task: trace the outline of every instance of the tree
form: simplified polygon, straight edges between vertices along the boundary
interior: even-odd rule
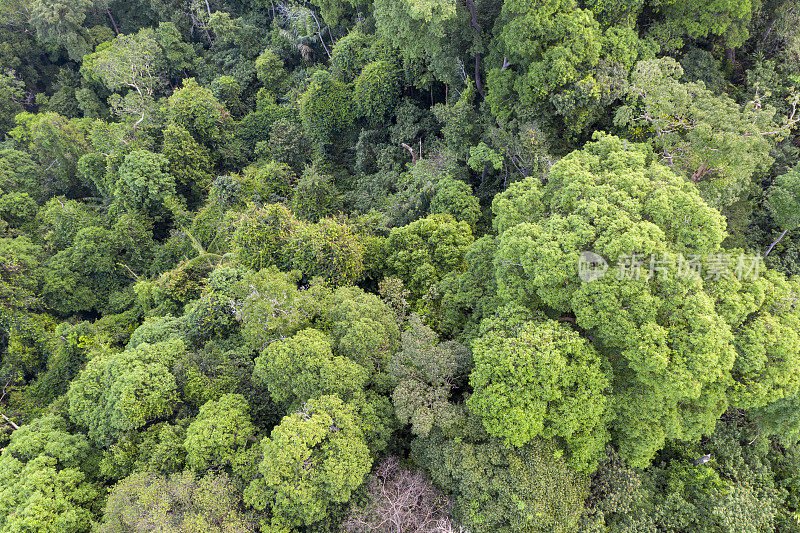
[[[149,472],[138,472],[116,484],[108,498],[103,514],[103,522],[97,530],[102,533],[110,533],[119,531],[144,532],[157,528],[182,533],[200,533],[253,532],[257,531],[255,518],[251,514],[242,511],[241,497],[235,487],[226,475],[210,473],[198,478],[191,470],[167,477]]]
[[[301,270],[310,278],[317,276],[323,277],[335,286],[352,284],[361,279],[364,271],[364,245],[362,237],[346,224],[342,224],[333,219],[325,218],[314,224],[300,222],[292,236],[291,245],[293,249],[292,265]]]
[[[709,2],[690,1],[686,2],[672,2],[668,0],[650,0],[650,7],[659,14],[650,29],[650,33],[660,44],[663,51],[673,51],[683,47],[685,37],[696,39],[712,35],[721,37],[727,47],[734,48],[742,45],[748,36],[747,28],[754,6],[751,0],[740,1],[716,0]]]
[[[374,5],[374,15],[379,34],[396,48],[402,51],[405,57],[426,62],[428,69],[413,83],[421,88],[429,88],[432,83],[431,74],[444,82],[454,84],[460,82],[458,74],[462,53],[470,48],[473,44],[482,52],[479,33],[471,24],[472,19],[466,4],[449,0],[440,0],[429,2],[414,0],[404,0],[400,2],[378,0]]]
[[[383,379],[379,374],[385,374],[390,359],[399,346],[399,332],[390,308],[379,298],[356,287],[340,287],[326,301],[326,307],[322,316],[322,323],[330,336],[336,353],[349,358],[369,371],[371,381],[380,383]]]
[[[730,323],[737,319],[716,309],[716,298],[731,298],[742,312],[755,309],[737,294],[744,286],[717,285],[707,271],[701,276],[676,275],[677,263],[666,258],[689,254],[710,255],[722,253],[720,245],[724,237],[724,218],[702,200],[694,186],[658,163],[647,146],[626,143],[616,137],[598,136],[596,141],[562,159],[552,168],[545,187],[534,177],[512,184],[507,191],[496,196],[493,207],[499,240],[494,262],[500,299],[554,316],[592,337],[612,367],[616,419],[611,428],[621,454],[632,465],[643,467],[668,438],[695,439],[712,429],[714,422],[725,409],[735,355]],[[584,283],[575,273],[580,253],[588,249],[609,260],[609,270],[599,279]],[[642,266],[641,275],[624,273],[633,250],[640,258],[658,257],[668,271],[648,275],[648,266]]]
[[[198,415],[187,428],[185,446],[187,453],[186,461],[189,466],[198,471],[203,471],[209,468],[230,465],[237,454],[241,452],[255,432],[249,414],[249,406],[245,398],[239,394],[224,394],[216,401],[210,400],[201,407]]]
[[[272,49],[266,48],[255,60],[256,73],[258,78],[267,90],[274,95],[281,95],[285,93],[287,78],[287,73],[284,67],[284,63]]]
[[[235,228],[232,238],[233,250],[239,263],[248,268],[255,269],[260,269],[274,265],[284,269],[291,264],[291,257],[289,245],[298,223],[292,213],[282,204],[276,203],[260,207],[251,204],[235,223]]]
[[[677,80],[683,75],[683,68],[671,57],[639,62],[631,75],[632,86],[628,93],[627,104],[617,109],[615,124],[632,128],[650,128],[654,135],[651,142],[664,163],[675,169],[697,184],[707,201],[718,208],[727,208],[749,190],[751,178],[758,172],[765,170],[773,162],[769,154],[776,138],[786,134],[793,123],[794,116],[780,125],[775,122],[775,108],[755,100],[742,107],[725,95],[717,96],[707,89],[702,82],[681,83]]]
[[[46,303],[57,313],[65,315],[81,312],[104,309],[110,304],[109,297],[112,293],[122,288],[127,282],[126,276],[120,272],[117,263],[120,246],[113,232],[99,226],[90,226],[79,229],[69,247],[53,255],[47,262],[45,266],[42,294]]]
[[[429,304],[435,312],[435,304],[439,294],[438,284],[445,272],[464,271],[464,254],[473,240],[471,229],[466,222],[454,220],[449,214],[434,214],[403,227],[393,229],[386,244],[387,254],[386,261],[389,271],[401,279],[413,298],[418,302],[418,308],[425,307],[419,302],[424,298],[429,299]]]
[[[244,338],[253,349],[259,352],[264,349],[273,341],[294,335],[297,332],[310,326],[313,320],[324,311],[323,303],[328,291],[322,286],[315,284],[303,289],[298,287],[302,275],[299,271],[281,272],[273,266],[254,273],[246,273],[235,288],[236,294],[235,310],[237,317],[242,323],[242,334]]]
[[[89,463],[90,444],[83,434],[69,434],[67,421],[60,416],[51,414],[35,420],[12,433],[11,440],[0,457],[0,531],[22,531],[26,530],[84,532],[90,531],[94,516],[94,502],[100,495],[100,488],[87,480],[86,473],[80,469]]]
[[[602,30],[591,11],[579,8],[574,0],[540,0],[529,2],[511,0],[504,3],[497,24],[498,36],[492,43],[493,48],[487,62],[492,66],[487,75],[487,99],[494,115],[502,120],[509,120],[513,115],[526,120],[543,114],[561,116],[570,136],[577,136],[601,115],[602,108],[622,96],[627,74],[639,55],[647,56],[651,53],[630,27],[620,26]]]
[[[109,445],[124,432],[140,428],[151,421],[172,414],[178,400],[176,380],[169,370],[173,361],[181,356],[185,349],[183,342],[174,340],[151,345],[143,343],[135,348],[119,353],[99,354],[90,360],[86,367],[71,385],[67,396],[71,421],[88,430],[89,438],[102,445]]]
[[[407,327],[402,336],[402,350],[392,356],[388,371],[395,385],[392,397],[397,417],[401,423],[410,424],[412,433],[421,437],[427,437],[435,426],[450,431],[461,419],[461,412],[453,403],[455,390],[465,387],[473,356],[467,347],[454,341],[439,342],[438,334],[423,324],[418,315],[412,314],[408,321]]]
[[[579,470],[593,471],[610,437],[606,425],[612,411],[606,396],[611,382],[602,365],[602,359],[592,345],[567,326],[552,320],[530,320],[518,326],[508,327],[508,319],[501,314],[489,320],[481,326],[486,332],[471,343],[476,365],[469,377],[473,392],[467,403],[472,411],[481,417],[488,433],[514,446],[520,446],[536,437],[563,440],[566,444],[569,465]]]
[[[229,129],[232,125],[230,114],[209,89],[200,86],[194,78],[186,78],[183,82],[183,86],[177,90],[168,98],[167,115],[171,122],[185,129],[201,144],[210,148],[219,148],[225,139]]]
[[[210,187],[213,176],[213,167],[209,150],[198,144],[192,136],[183,127],[171,124],[164,129],[164,139],[161,152],[166,158],[168,162],[168,174],[175,180],[176,192],[180,193],[190,205],[196,205],[202,197],[202,193]]]
[[[765,258],[788,232],[797,228],[800,223],[800,164],[791,171],[777,177],[774,181],[768,197],[768,204],[773,217],[780,228],[785,229],[770,245],[764,254]]]
[[[370,123],[378,125],[384,121],[384,117],[392,112],[399,102],[400,88],[399,78],[392,65],[383,59],[369,63],[365,66],[354,82],[355,100],[359,114],[363,117],[367,118]]]
[[[87,12],[95,6],[91,0],[80,0],[76,2],[68,2],[56,0],[34,0],[30,6],[30,24],[35,30],[39,40],[48,44],[65,48],[71,61],[79,61],[90,49],[89,37],[83,25]]]
[[[0,134],[6,134],[14,125],[14,116],[23,110],[21,103],[23,95],[24,82],[16,77],[14,71],[4,73],[0,73]]]
[[[243,195],[252,197],[257,201],[268,203],[288,202],[292,197],[297,183],[297,178],[293,170],[288,164],[274,160],[266,162],[259,162],[245,169],[242,177]]]
[[[4,455],[0,460],[0,519],[0,525],[3,531],[23,531],[28,530],[51,531],[65,531],[73,533],[89,533],[94,516],[91,507],[100,494],[100,489],[95,485],[87,481],[85,474],[76,468],[58,468],[56,459],[45,455],[41,455],[25,463]]]
[[[254,378],[266,386],[275,401],[289,403],[296,408],[310,399],[326,395],[335,395],[346,400],[364,389],[369,375],[366,369],[349,358],[333,354],[330,338],[318,330],[309,328],[299,332],[292,337],[270,343],[255,361]]]
[[[126,155],[122,165],[119,169],[119,178],[116,184],[114,194],[116,199],[124,209],[135,211],[157,218],[165,217],[172,210],[177,209],[179,204],[176,194],[175,178],[168,172],[169,160],[162,155],[143,150],[135,150]]]
[[[0,238],[0,302],[2,302],[2,310],[0,314],[0,321],[6,321],[15,310],[30,308],[35,306],[39,297],[39,287],[41,280],[41,274],[39,268],[39,259],[41,255],[41,247],[34,245],[27,236],[20,236],[15,238]]]
[[[185,424],[176,425],[165,422],[158,422],[147,426],[138,431],[128,432],[105,450],[99,464],[99,471],[102,477],[112,480],[120,480],[130,475],[134,472],[147,472],[165,474],[170,474],[182,471],[185,465],[186,453],[184,445],[186,434]]]
[[[436,187],[436,192],[433,197],[430,204],[430,210],[431,214],[443,213],[451,215],[456,220],[466,222],[474,230],[477,222],[481,215],[481,211],[478,199],[473,195],[470,186],[463,181],[448,177],[439,181]]]
[[[345,504],[350,500],[354,490],[362,484],[372,465],[372,461],[359,424],[360,420],[351,407],[335,396],[323,396],[309,400],[301,411],[285,417],[273,430],[271,436],[262,441],[263,461],[258,465],[262,477],[252,482],[245,491],[245,501],[257,510],[271,510],[271,521],[265,522],[275,528],[290,528],[313,524],[323,519],[335,505]]]
[[[154,97],[165,81],[165,66],[161,63],[162,51],[154,31],[150,28],[144,28],[135,34],[129,35],[119,34],[111,42],[100,45],[94,53],[89,55],[83,63],[82,70],[85,77],[102,82],[111,92],[126,89],[131,92],[124,100],[119,98],[109,102],[117,108],[119,113],[133,120],[133,128],[144,127],[153,123]]]
[[[81,186],[77,176],[77,163],[81,156],[89,150],[89,137],[90,121],[86,119],[69,119],[52,112],[47,112],[35,114],[24,112],[15,117],[17,126],[8,133],[16,142],[33,156],[41,169],[40,174],[43,178],[38,185],[43,190],[33,196],[38,198],[40,193],[48,197],[60,194],[69,194],[77,197],[81,196]]]
[[[475,533],[548,532],[567,532],[576,530],[583,508],[583,502],[587,494],[588,479],[567,466],[552,444],[537,438],[521,448],[507,447],[493,440],[483,442],[479,440],[480,431],[472,432],[465,428],[458,432],[459,439],[445,438],[440,431],[433,432],[429,437],[417,439],[412,443],[412,456],[417,464],[427,469],[435,483],[451,494],[454,500],[453,516],[462,525]]]
[[[312,76],[308,90],[304,94],[301,99],[301,117],[308,137],[314,141],[317,150],[323,152],[338,144],[339,138],[350,130],[354,119],[354,113],[352,95],[345,85],[337,80],[333,79],[327,71],[319,71]]]
[[[319,173],[315,167],[311,166],[306,168],[296,186],[292,200],[292,210],[300,217],[315,222],[324,217],[333,215],[338,209],[340,204],[339,195],[331,176]]]

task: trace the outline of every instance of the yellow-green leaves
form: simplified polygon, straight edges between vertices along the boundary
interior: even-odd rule
[[[474,392],[467,405],[482,418],[488,432],[515,446],[521,446],[536,437],[565,439],[569,456],[569,464],[578,469],[593,470],[610,436],[606,427],[609,409],[607,405],[610,382],[601,357],[591,344],[565,325],[551,320],[531,321],[509,331],[490,331],[473,341],[475,367],[469,378]]]
[[[175,408],[178,400],[175,377],[169,371],[172,363],[185,349],[182,341],[170,341],[151,345],[144,343],[130,350],[114,354],[98,354],[72,383],[68,395],[70,419],[81,427],[88,428],[88,436],[96,442],[105,445],[110,444],[123,432],[137,429],[154,419],[171,414]]]
[[[360,426],[360,419],[351,407],[335,396],[324,396],[308,401],[300,411],[286,417],[273,430],[271,436],[262,441],[263,460],[258,468],[263,477],[253,481],[245,491],[245,500],[258,510],[271,509],[271,525],[277,532],[312,524],[323,519],[335,504],[348,502],[352,493],[363,481],[370,469],[372,461]]]

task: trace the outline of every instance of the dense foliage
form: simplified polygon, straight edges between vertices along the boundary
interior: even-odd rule
[[[350,532],[528,533],[573,532],[800,532],[800,20],[797,0],[284,0],[265,2],[0,0],[0,532]]]

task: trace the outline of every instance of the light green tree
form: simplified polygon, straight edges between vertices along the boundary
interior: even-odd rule
[[[255,360],[254,379],[266,386],[275,401],[290,403],[294,408],[303,404],[311,398],[334,394],[346,400],[364,388],[369,376],[368,371],[353,360],[340,355],[334,355],[330,338],[318,330],[309,328],[299,332],[292,337],[270,343],[262,353]]]
[[[258,467],[262,476],[248,486],[244,493],[245,501],[257,510],[270,510],[271,518],[264,526],[284,530],[313,524],[323,519],[335,505],[348,503],[355,489],[362,484],[372,465],[372,461],[360,424],[360,420],[351,407],[335,396],[324,396],[308,401],[301,411],[285,417],[273,430],[271,436],[262,441],[263,459]]]
[[[467,347],[454,341],[439,342],[438,335],[431,329],[423,324],[418,315],[412,314],[402,335],[402,349],[392,356],[388,371],[395,387],[392,393],[392,398],[396,414],[401,423],[410,424],[414,436],[427,437],[435,426],[449,431],[463,418],[461,410],[452,403],[454,390],[465,386],[472,361],[472,354]]]
[[[244,533],[257,531],[256,519],[252,514],[242,511],[241,496],[226,474],[209,474],[198,478],[191,470],[167,477],[149,472],[138,472],[119,482],[110,492],[103,514],[103,521],[96,530],[102,533],[112,533],[122,531],[142,533],[159,529],[182,533],[217,533],[240,532]]]
[[[176,380],[169,370],[175,359],[181,356],[185,349],[181,341],[174,340],[151,345],[144,343],[120,353],[97,354],[72,383],[67,396],[70,418],[76,424],[87,429],[87,433],[92,440],[103,445],[108,445],[124,432],[140,428],[150,421],[169,415],[173,412],[178,401]]]
[[[788,232],[797,228],[800,223],[800,164],[792,170],[779,176],[774,180],[773,185],[768,194],[768,205],[773,217],[778,225],[783,231],[770,245],[764,254],[765,258]]]
[[[640,276],[625,270],[632,251],[640,257],[722,253],[721,243],[725,235],[723,217],[701,199],[694,185],[657,162],[647,145],[632,145],[612,136],[597,136],[597,141],[554,164],[545,187],[534,177],[516,183],[495,198],[493,206],[499,239],[494,261],[499,296],[504,300],[552,315],[590,335],[613,368],[613,403],[617,415],[611,429],[621,453],[632,465],[644,466],[667,438],[694,439],[713,429],[715,421],[727,405],[726,389],[730,386],[735,355],[730,320],[717,311],[716,295],[730,293],[703,279],[677,274],[675,261],[667,274],[657,271],[651,279],[647,265]],[[610,268],[602,278],[583,283],[577,274],[578,254],[588,249],[608,259]]]
[[[501,314],[496,318],[487,320],[483,327],[489,331],[472,342],[475,365],[469,379],[474,392],[467,402],[470,409],[482,418],[488,433],[515,446],[520,446],[537,437],[562,440],[566,443],[569,465],[580,470],[594,471],[610,437],[607,426],[612,410],[606,395],[610,390],[610,380],[603,368],[602,358],[589,342],[565,325],[551,320],[531,320],[514,327],[505,326],[506,318]]]
[[[224,394],[216,401],[210,400],[201,407],[198,415],[187,428],[185,446],[187,453],[186,459],[187,465],[199,472],[212,467],[222,467],[230,465],[237,454],[241,452],[256,431],[250,419],[248,402],[241,394]]]

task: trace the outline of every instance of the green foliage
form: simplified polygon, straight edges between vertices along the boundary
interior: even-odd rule
[[[243,396],[236,394],[225,394],[216,401],[208,401],[201,408],[197,418],[187,427],[185,446],[187,452],[186,463],[195,470],[202,471],[210,468],[229,465],[237,454],[246,446],[248,441],[256,432],[250,420],[248,403]]]
[[[321,314],[324,308],[322,304],[327,290],[322,286],[314,284],[304,290],[298,287],[301,275],[299,271],[280,272],[274,266],[254,273],[246,273],[236,288],[238,304],[236,310],[237,315],[242,323],[242,335],[252,348],[260,352],[272,341],[289,336],[309,326],[314,319]]]
[[[191,470],[166,477],[147,472],[136,473],[118,483],[109,496],[103,514],[103,522],[98,529],[101,533],[123,531],[140,532],[151,531],[155,528],[183,533],[195,533],[206,532],[213,533],[257,531],[254,518],[241,510],[241,498],[234,486],[226,475],[210,473],[198,478]]]
[[[162,422],[147,426],[143,431],[128,432],[106,449],[99,464],[100,472],[105,479],[119,480],[128,476],[133,472],[144,471],[162,473],[173,473],[181,471],[184,467],[186,452],[184,445],[186,434],[186,428],[182,426]]]
[[[306,168],[296,186],[292,201],[292,209],[299,217],[316,222],[323,217],[332,215],[338,210],[340,203],[338,192],[331,176],[320,173],[312,166]]]
[[[81,0],[77,2],[70,2],[55,0],[36,0],[30,3],[30,22],[37,35],[38,39],[57,48],[64,47],[73,61],[79,61],[90,48],[90,44],[87,33],[83,25],[87,12],[94,6],[90,0]]]
[[[257,77],[268,91],[274,95],[280,95],[285,93],[287,78],[287,73],[284,67],[284,63],[272,49],[267,48],[255,59],[255,65]]]
[[[16,77],[12,71],[8,73],[0,73],[0,105],[0,134],[4,134],[10,130],[14,125],[14,118],[16,114],[22,111],[21,102],[23,95],[24,82]]]
[[[100,82],[111,91],[129,90],[124,100],[118,97],[109,101],[121,115],[133,116],[142,125],[152,124],[154,111],[153,98],[163,85],[163,80],[161,76],[165,69],[160,57],[162,52],[155,32],[150,28],[145,28],[132,35],[119,34],[111,41],[100,45],[94,53],[88,55],[82,65],[82,72],[86,78]]]
[[[648,55],[649,50],[641,43],[633,30],[623,26],[602,30],[591,11],[579,8],[574,0],[541,0],[527,2],[504,1],[500,15],[498,37],[495,42],[490,65],[514,65],[515,69],[492,68],[487,75],[487,100],[491,106],[493,114],[502,120],[508,120],[514,113],[523,116],[535,109],[563,116],[568,134],[577,135],[599,115],[601,108],[619,97],[629,70],[640,55]],[[512,107],[514,98],[518,103]]]
[[[6,238],[0,238],[0,300],[3,310],[0,316],[4,318],[13,309],[33,307],[36,302],[37,292],[40,282],[39,259],[42,248],[32,243],[28,237],[20,236],[12,239]]]
[[[615,118],[615,124],[630,127],[635,136],[641,137],[643,133],[652,133],[654,147],[673,168],[681,172],[698,185],[707,201],[718,208],[728,207],[749,189],[750,181],[754,174],[767,168],[772,162],[769,153],[776,135],[785,132],[775,121],[775,109],[758,101],[750,102],[744,108],[725,95],[718,96],[706,89],[702,82],[680,83],[683,68],[671,58],[638,62],[631,77],[632,84],[628,94],[628,104],[619,108]]]
[[[295,189],[297,178],[290,166],[285,163],[272,160],[265,163],[259,163],[244,170],[242,181],[243,194],[247,197],[251,197],[267,203],[280,202],[285,202],[291,198]]]
[[[368,370],[374,379],[383,380],[375,374],[385,373],[391,357],[399,348],[400,334],[392,313],[388,306],[376,296],[355,287],[343,287],[336,290],[326,301],[326,308],[322,317],[325,328],[329,333],[336,353],[349,358]]]
[[[773,216],[780,228],[791,230],[797,228],[800,223],[800,165],[793,170],[781,175],[776,178],[773,183],[773,187],[770,191],[768,201]]]
[[[319,71],[312,76],[308,90],[304,94],[300,102],[301,108],[300,114],[307,134],[314,142],[318,150],[325,150],[338,142],[341,136],[350,130],[354,119],[354,108],[352,94],[346,85],[332,78],[328,72]]]
[[[316,329],[305,329],[291,337],[270,343],[255,361],[254,379],[266,386],[275,401],[290,403],[295,409],[310,399],[326,395],[335,395],[346,400],[363,389],[368,378],[367,370],[352,360],[340,355],[334,355],[330,338]]]
[[[306,4],[231,2],[1,0],[0,10],[0,532],[66,531],[291,532],[377,531],[762,533],[800,531],[800,279],[785,277],[800,272],[800,138],[800,17],[795,0],[313,0]]]
[[[245,491],[245,502],[259,510],[270,509],[271,521],[266,521],[265,527],[290,528],[313,524],[322,520],[335,505],[348,503],[355,489],[361,485],[370,469],[372,462],[360,425],[360,420],[351,407],[334,396],[322,396],[306,403],[302,411],[285,417],[279,425],[273,429],[271,436],[262,441],[263,460],[258,467],[262,477],[252,482]]]
[[[412,314],[402,335],[402,350],[392,356],[388,371],[396,386],[392,394],[393,402],[398,419],[405,424],[410,424],[413,434],[422,437],[428,437],[434,425],[446,431],[452,429],[461,419],[461,411],[452,403],[454,390],[462,388],[465,384],[472,361],[472,355],[467,347],[453,341],[440,342],[435,332],[423,324],[418,315]]]
[[[462,271],[465,269],[464,256],[468,247],[473,241],[472,232],[468,224],[462,221],[457,221],[447,214],[434,214],[414,222],[405,227],[393,229],[386,244],[387,254],[386,263],[390,271],[400,278],[412,297],[421,309],[434,304],[439,295],[438,285],[444,272]],[[422,303],[423,298],[428,302]]]
[[[166,158],[168,163],[167,170],[169,175],[174,179],[176,192],[178,192],[191,203],[197,203],[201,195],[201,191],[207,190],[211,183],[213,167],[209,151],[204,147],[198,144],[188,131],[182,127],[171,123],[164,129],[164,139],[161,152]]]
[[[399,101],[399,78],[393,66],[384,60],[378,60],[367,64],[355,80],[354,85],[354,96],[358,112],[362,116],[367,118],[371,123],[378,124],[384,121],[385,116],[393,111]]]
[[[725,390],[731,383],[730,373],[735,359],[731,329],[715,306],[717,290],[712,282],[686,276],[653,276],[626,277],[619,274],[625,263],[618,259],[635,250],[647,258],[651,254],[718,254],[724,233],[722,217],[701,200],[695,187],[656,162],[647,147],[631,145],[613,137],[603,136],[580,152],[574,152],[553,167],[544,188],[533,177],[514,184],[494,201],[499,242],[495,260],[499,296],[504,300],[564,317],[596,339],[613,368],[616,418],[613,427],[621,455],[633,465],[644,466],[667,437],[693,439],[710,430],[726,404]],[[610,260],[610,268],[603,278],[583,284],[576,274],[578,255],[588,249]]]
[[[186,78],[183,83],[183,87],[176,91],[169,97],[167,105],[167,116],[171,122],[185,129],[201,144],[208,147],[218,147],[223,141],[228,129],[232,126],[230,114],[209,89],[202,87],[192,78]]]
[[[76,468],[58,468],[56,458],[45,455],[40,455],[24,463],[14,458],[9,454],[4,454],[0,460],[0,526],[3,531],[64,531],[72,533],[89,533],[93,518],[92,505],[99,497],[101,493],[97,486],[87,480],[85,474]]]
[[[465,440],[448,440],[437,432],[426,438],[415,440],[412,445],[413,456],[416,462],[428,469],[434,482],[452,494],[455,499],[454,517],[471,531],[478,533],[543,532],[567,532],[576,530],[586,495],[587,479],[569,468],[552,445],[537,439],[518,449],[507,447],[495,441],[475,442],[469,433],[464,433]]]
[[[370,48],[374,41],[373,36],[366,34],[358,29],[354,29],[337,41],[331,52],[331,56],[332,72],[336,78],[348,83],[353,82],[370,60]]]
[[[41,192],[40,187],[40,172],[31,156],[26,152],[8,148],[0,150],[0,190],[8,192],[24,192],[29,194],[35,199],[40,199]]]
[[[502,157],[495,151],[491,148],[487,146],[484,142],[480,142],[477,146],[471,147],[469,151],[469,156],[468,163],[469,167],[476,171],[483,171],[488,164],[496,170],[501,170],[503,163]]]
[[[77,171],[83,186],[95,192],[104,199],[111,199],[113,196],[113,183],[108,179],[107,164],[107,158],[102,154],[94,152],[90,152],[80,157],[77,164]]]
[[[436,192],[431,200],[430,207],[430,214],[442,213],[451,215],[454,219],[466,222],[474,230],[476,224],[481,215],[480,205],[478,199],[473,195],[470,186],[462,181],[451,178],[446,178],[439,181],[436,188]]]
[[[112,442],[123,432],[137,429],[151,421],[172,414],[178,399],[175,377],[168,371],[172,363],[185,350],[181,341],[170,341],[151,345],[144,343],[122,353],[96,354],[70,387],[68,395],[70,417],[73,422],[87,429],[89,437],[96,442],[107,445]]]
[[[237,220],[232,238],[233,250],[238,262],[244,266],[253,269],[259,269],[274,265],[285,267],[290,264],[289,245],[293,234],[296,230],[297,222],[291,212],[282,204],[271,204],[262,208],[252,204]]]
[[[46,303],[56,312],[65,315],[95,309],[105,309],[111,303],[108,299],[109,295],[120,289],[126,281],[117,264],[119,244],[113,232],[97,226],[90,226],[81,229],[77,232],[70,247],[57,253],[51,257],[46,266],[42,295]]]
[[[579,470],[595,470],[599,456],[610,437],[606,425],[609,418],[606,393],[610,385],[607,373],[603,370],[600,356],[590,343],[566,326],[551,320],[527,322],[519,326],[504,328],[505,318],[501,315],[482,326],[488,331],[472,343],[476,366],[469,377],[474,393],[466,404],[477,414],[481,416],[489,434],[501,438],[507,443],[520,447],[535,437],[563,439],[566,444],[569,464]]]
[[[172,209],[177,208],[176,186],[174,176],[169,173],[170,162],[165,156],[144,150],[135,150],[126,156],[122,165],[119,170],[119,178],[115,187],[114,195],[124,209],[136,211],[152,216],[164,216]]]
[[[672,2],[668,0],[655,0],[650,2],[651,6],[660,16],[650,30],[653,37],[661,44],[662,50],[668,51],[680,49],[686,37],[697,39],[711,35],[722,37],[726,45],[732,47],[739,47],[748,37],[747,25],[750,20],[754,3],[750,0],[740,1],[718,0],[710,2],[703,2],[691,0],[686,2]]]
[[[302,270],[308,278],[319,276],[324,278],[335,286],[352,284],[361,279],[364,269],[363,251],[364,246],[361,236],[354,232],[352,228],[333,219],[325,218],[314,224],[300,222],[292,236],[290,246],[293,250],[292,266]]]
[[[20,147],[24,147],[33,157],[42,169],[43,182],[40,186],[47,197],[62,194],[77,192],[80,187],[76,167],[79,159],[89,148],[89,131],[90,121],[86,119],[68,119],[55,113],[49,112],[34,114],[24,112],[15,116],[17,126],[8,133]]]

